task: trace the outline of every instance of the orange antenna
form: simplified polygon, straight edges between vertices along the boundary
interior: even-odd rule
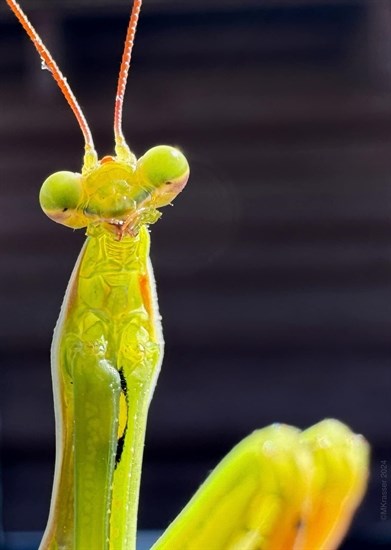
[[[50,72],[57,83],[66,100],[71,108],[77,120],[84,137],[86,153],[91,153],[96,156],[92,135],[90,129],[83,113],[66,79],[38,34],[21,8],[15,0],[5,0],[23,27],[39,54],[43,62]]]
[[[115,101],[114,124],[114,131],[116,147],[120,149],[127,148],[122,129],[122,117],[124,96],[126,87],[131,57],[138,20],[142,4],[142,0],[134,0],[128,26],[119,74]]]

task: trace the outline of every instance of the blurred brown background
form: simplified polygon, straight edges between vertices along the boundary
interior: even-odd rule
[[[137,38],[125,108],[125,129],[129,144],[138,155],[157,143],[179,144],[188,157],[193,171],[188,187],[152,232],[154,262],[167,345],[166,357],[150,415],[140,513],[142,528],[162,528],[179,510],[211,468],[237,441],[256,428],[278,421],[305,427],[325,417],[337,417],[365,435],[373,445],[373,470],[369,495],[358,517],[346,548],[371,548],[384,543],[388,522],[380,522],[380,460],[387,460],[391,478],[391,183],[391,2],[387,0],[146,0]],[[82,138],[71,112],[4,2],[0,8],[0,193],[1,215],[0,250],[0,389],[3,501],[5,530],[42,530],[47,518],[54,461],[54,430],[49,362],[50,341],[64,291],[84,236],[51,223],[39,210],[37,197],[40,184],[49,173],[60,169],[79,170],[82,157]],[[27,1],[21,2],[67,75],[91,125],[100,155],[112,153],[112,116],[115,84],[130,4],[129,0]]]

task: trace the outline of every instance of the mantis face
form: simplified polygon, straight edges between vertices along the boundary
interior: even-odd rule
[[[154,223],[160,216],[159,208],[170,204],[186,185],[189,175],[189,165],[183,154],[178,150],[169,146],[158,146],[149,150],[136,162],[133,156],[129,154],[129,160],[125,161],[112,157],[104,157],[93,168],[83,169],[82,174],[65,171],[56,172],[45,179],[40,192],[40,204],[45,213],[54,221],[75,229],[95,225],[102,224],[121,238],[127,233],[135,235],[142,224]]]

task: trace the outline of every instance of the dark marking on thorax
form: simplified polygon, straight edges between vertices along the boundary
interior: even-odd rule
[[[127,385],[126,380],[124,376],[124,371],[122,367],[119,370],[120,381],[121,385],[121,397],[125,400],[126,406],[126,420],[123,428],[117,440],[117,447],[116,452],[115,466],[116,468],[121,459],[124,447],[127,429],[128,420],[127,416],[128,412],[128,404]]]

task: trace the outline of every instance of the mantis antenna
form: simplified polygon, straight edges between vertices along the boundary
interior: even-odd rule
[[[126,36],[119,74],[115,101],[114,120],[114,131],[116,150],[117,154],[121,156],[129,154],[122,129],[122,119],[123,105],[129,70],[132,51],[140,12],[142,4],[142,0],[134,0]]]
[[[84,137],[86,156],[96,159],[96,154],[92,136],[89,126],[79,104],[66,79],[60,70],[57,64],[48,50],[37,32],[34,28],[18,3],[14,0],[5,0],[19,21],[37,50],[43,62],[51,73],[56,82],[73,112],[76,118]]]

